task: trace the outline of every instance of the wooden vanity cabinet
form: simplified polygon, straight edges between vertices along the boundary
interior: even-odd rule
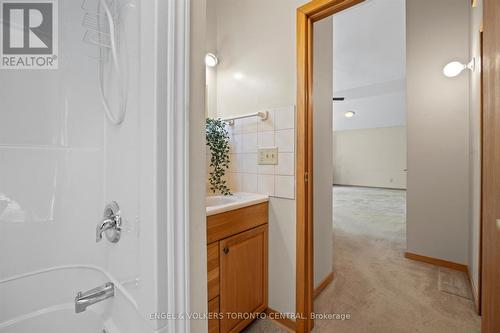
[[[219,320],[209,320],[209,332],[230,333],[240,332],[255,319],[248,315],[262,312],[267,308],[268,288],[268,202],[251,206],[211,216],[207,220],[207,236],[212,231],[217,230],[216,240],[209,244],[207,248],[208,270],[208,290],[209,312],[216,312],[216,308],[223,317]],[[223,228],[226,223],[228,228]],[[225,219],[222,215],[227,214]]]

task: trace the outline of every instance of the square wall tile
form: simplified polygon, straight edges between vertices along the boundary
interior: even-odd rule
[[[230,154],[229,172],[243,172],[243,170],[241,158],[242,154]]]
[[[257,145],[258,137],[256,131],[255,133],[251,133],[241,134],[241,151],[238,152],[245,153],[256,153],[257,151]]]
[[[268,112],[268,118],[265,120],[264,121],[260,120],[258,122],[258,132],[274,131],[275,129],[275,111],[273,110],[267,110]]]
[[[292,107],[288,107],[284,108],[276,109],[274,114],[275,118],[275,130],[291,129],[295,128],[295,108],[293,105]]]
[[[243,132],[244,123],[243,125],[243,119],[235,119],[232,125],[228,125],[232,128],[232,133],[235,134],[242,134]]]
[[[243,151],[243,135],[241,134],[235,134],[232,136],[231,145],[231,150],[229,150],[233,153],[242,153]]]
[[[274,175],[275,173],[275,165],[258,165],[257,168],[258,174],[261,175]]]
[[[230,125],[227,121],[226,124],[225,128],[227,131],[230,137],[231,136],[235,134],[234,131],[234,126]]]
[[[275,167],[275,174],[278,175],[285,175],[292,176],[294,175],[295,165],[295,154],[293,153],[278,153],[278,163]]]
[[[275,176],[275,196],[284,198],[293,199],[295,198],[295,177],[293,176],[277,176],[279,175]]]
[[[292,153],[294,152],[295,144],[295,138],[294,129],[288,129],[286,130],[280,130],[276,131],[275,142],[280,152],[285,153],[283,152],[288,152]]]
[[[257,174],[258,169],[257,166],[257,155],[256,153],[253,153],[249,154],[244,154],[240,155],[239,160],[239,166],[241,167],[239,172],[248,173],[253,173]]]
[[[258,178],[257,174],[249,174],[243,173],[242,176],[242,192],[258,193]]]
[[[258,135],[258,148],[270,148],[275,146],[275,132],[273,131],[270,131],[266,132],[259,132]]]
[[[230,130],[231,146],[229,183],[232,191],[238,191],[262,193],[274,196],[292,199],[295,197],[295,153],[295,106],[268,110],[268,119],[263,121],[256,117],[236,120]],[[278,148],[278,165],[258,165],[257,154],[259,148],[274,148]]]
[[[234,192],[241,191],[242,185],[242,174],[240,173],[229,173],[227,176],[228,185],[231,191]]]
[[[257,117],[250,117],[252,118],[247,118],[241,119],[242,123],[241,128],[241,133],[256,133],[258,129],[258,122],[260,122],[260,119]]]
[[[274,190],[275,186],[274,181],[274,176],[272,175],[260,175],[259,173],[258,178],[258,193],[269,195],[274,195]]]

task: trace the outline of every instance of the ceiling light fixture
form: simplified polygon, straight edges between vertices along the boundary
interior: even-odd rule
[[[345,112],[344,116],[347,118],[351,118],[355,116],[356,113],[353,111],[349,111]]]
[[[206,66],[210,67],[214,67],[217,66],[218,62],[219,62],[218,59],[215,54],[211,53],[207,53],[205,57],[205,62]]]
[[[455,77],[459,75],[463,70],[468,69],[472,71],[476,70],[475,69],[475,58],[474,58],[467,64],[463,64],[457,61],[454,61],[447,64],[443,69],[443,74],[447,77]]]
[[[233,74],[233,78],[236,80],[241,80],[245,77],[243,73],[241,72],[236,72]]]

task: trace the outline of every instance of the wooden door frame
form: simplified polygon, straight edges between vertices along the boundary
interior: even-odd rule
[[[480,204],[479,231],[479,247],[478,270],[478,283],[477,290],[476,309],[478,315],[481,315],[482,301],[482,265],[483,257],[482,253],[483,233],[483,217],[484,213],[483,208],[483,198],[484,178],[483,174],[484,154],[484,102],[483,79],[483,41],[484,43],[483,27],[480,28],[480,61],[481,65],[480,70]]]
[[[500,146],[500,100],[498,92],[500,88],[500,65],[497,60],[500,49],[500,24],[498,20],[500,13],[500,3],[496,0],[484,0],[483,39],[482,79],[483,93],[483,164],[482,168],[483,182],[482,192],[483,196],[482,205],[483,218],[482,225],[482,238],[481,291],[482,295],[481,302],[481,324],[482,332],[487,333],[499,332],[500,326],[500,318],[498,314],[500,310],[500,304],[498,296],[500,291],[500,270],[498,260],[498,243],[500,231],[495,220],[500,218],[500,174],[500,154],[498,150]]]
[[[310,315],[314,311],[313,302],[314,278],[313,273],[313,188],[313,120],[312,108],[313,58],[313,24],[320,20],[365,1],[366,0],[313,0],[297,9],[297,112],[296,179],[296,311],[297,315],[296,322],[296,332],[302,333],[310,332],[313,326],[313,320]]]

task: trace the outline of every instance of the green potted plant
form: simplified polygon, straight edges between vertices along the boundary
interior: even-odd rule
[[[214,193],[218,192],[223,195],[231,195],[231,193],[227,183],[224,177],[229,167],[230,162],[229,155],[230,148],[229,135],[226,127],[227,123],[220,119],[213,119],[207,118],[206,123],[206,143],[210,151],[210,176],[209,181],[210,185],[209,189]]]

